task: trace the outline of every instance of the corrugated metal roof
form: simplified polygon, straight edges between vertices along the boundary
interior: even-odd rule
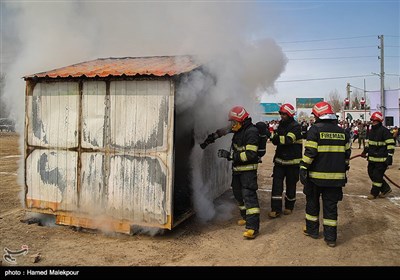
[[[166,75],[173,76],[188,72],[200,66],[200,64],[194,61],[193,57],[189,56],[154,56],[152,57],[138,57],[108,58],[101,58],[64,67],[53,70],[25,76],[24,79],[35,78],[35,77],[44,78],[48,77],[50,78],[79,77],[83,76],[92,77],[123,76],[147,75],[162,76]]]

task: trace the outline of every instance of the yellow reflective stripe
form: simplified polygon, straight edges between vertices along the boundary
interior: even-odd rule
[[[300,140],[296,140],[295,143],[296,144],[303,144],[303,139],[298,139]]]
[[[381,146],[385,146],[387,144],[383,141],[375,141],[369,140],[369,145]]]
[[[318,221],[318,216],[313,216],[306,213],[305,217],[306,215],[306,220],[313,221],[315,222]]]
[[[258,164],[250,164],[248,165],[237,166],[233,167],[234,172],[235,171],[246,171],[257,170],[258,166]]]
[[[289,137],[293,140],[294,143],[296,141],[296,137],[294,133],[290,132],[286,135]]]
[[[329,226],[336,227],[337,225],[337,220],[325,219],[323,219],[323,225],[327,225]]]
[[[251,144],[247,145],[246,145],[245,149],[248,150],[256,152],[258,151],[258,146],[254,145],[249,145]]]
[[[240,152],[245,150],[245,147],[243,146],[239,146],[236,144],[233,145],[236,151]]]
[[[385,142],[385,143],[390,144],[392,143],[395,144],[395,142],[393,138],[388,138],[390,139],[386,139]]]
[[[271,199],[276,200],[282,200],[282,196],[272,196]]]
[[[246,215],[257,214],[261,213],[260,212],[260,208],[250,208],[246,210]]]
[[[314,148],[317,149],[318,147],[318,143],[314,141],[306,141],[305,146],[306,147]]]
[[[387,148],[388,150],[395,149],[395,146],[393,145],[388,145]]]
[[[243,204],[243,206],[238,206],[240,210],[246,210],[246,208]]]
[[[347,150],[349,150],[351,147],[349,143],[346,143],[345,148]]]
[[[374,162],[384,162],[386,161],[386,157],[380,158],[382,157],[370,157],[372,156],[368,157],[368,160]]]
[[[279,140],[281,144],[285,144],[285,136],[279,136],[279,139],[281,140]]]
[[[242,162],[246,162],[247,160],[247,156],[245,152],[241,152],[240,154],[240,158]]]
[[[308,169],[304,166],[300,166],[300,169],[304,169],[306,170]]]
[[[302,159],[303,161],[304,162],[308,164],[311,164],[313,162],[313,158],[311,158],[307,156],[303,155]]]
[[[388,152],[388,156],[392,156],[393,158],[393,154],[389,153]]]
[[[284,160],[279,158],[275,158],[275,162],[283,165],[288,165],[299,164],[301,160],[301,158],[294,159],[290,160]]]
[[[318,146],[318,152],[345,152],[345,147],[343,146],[334,146],[324,145],[322,146]]]
[[[372,182],[372,185],[378,187],[382,187],[383,183],[376,182]]]
[[[309,171],[309,176],[310,178],[321,179],[328,179],[326,180],[333,179],[331,180],[345,179],[345,173],[331,173],[321,172]]]

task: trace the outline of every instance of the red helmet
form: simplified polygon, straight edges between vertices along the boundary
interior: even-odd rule
[[[333,111],[331,105],[327,102],[323,101],[315,104],[312,110],[312,115],[313,113],[315,117],[322,119],[337,119],[337,118]]]
[[[281,106],[279,110],[279,113],[284,113],[288,115],[289,117],[293,117],[295,114],[295,112],[294,108],[291,104],[287,103],[282,105]]]
[[[229,117],[228,115],[229,121],[235,120],[233,121],[242,122],[249,116],[249,115],[247,111],[241,106],[234,106],[229,112]]]
[[[383,117],[382,113],[377,111],[378,112],[375,112],[371,115],[370,120],[372,121],[377,120],[375,121],[383,122]]]

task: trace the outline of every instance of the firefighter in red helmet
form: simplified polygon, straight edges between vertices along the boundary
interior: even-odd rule
[[[253,239],[259,234],[259,220],[260,209],[257,194],[258,185],[257,182],[257,171],[259,159],[258,155],[259,135],[258,129],[253,123],[247,111],[241,106],[234,106],[229,112],[229,120],[231,123],[231,131],[234,133],[230,151],[222,149],[218,150],[218,157],[232,161],[232,182],[231,184],[234,196],[238,203],[242,219],[238,221],[238,225],[245,225],[246,230],[242,235],[248,239]]]
[[[304,154],[300,166],[300,178],[301,182],[304,186],[303,192],[306,196],[306,226],[303,231],[305,235],[315,238],[319,238],[319,225],[320,197],[322,197],[323,213],[323,232],[325,241],[328,246],[332,247],[336,246],[337,232],[338,202],[342,200],[343,196],[342,188],[347,183],[346,172],[349,168],[349,161],[351,153],[349,137],[342,128],[337,125],[337,118],[332,109],[331,105],[326,102],[319,102],[313,106],[312,113],[316,119],[315,124],[308,130]]]
[[[276,147],[275,155],[273,159],[274,164],[271,200],[271,212],[267,213],[270,218],[275,218],[280,216],[282,212],[282,205],[284,185],[284,180],[286,177],[286,183],[285,204],[283,214],[288,215],[292,213],[296,199],[296,185],[299,179],[299,166],[302,156],[302,137],[300,124],[294,120],[295,111],[293,106],[288,103],[281,105],[279,112],[281,119],[278,128],[272,139],[272,142]]]
[[[391,133],[387,128],[382,125],[383,120],[383,116],[381,112],[374,112],[369,119],[372,121],[372,127],[368,135],[368,140],[361,156],[365,158],[368,157],[368,174],[372,182],[372,187],[367,198],[371,200],[380,197],[384,197],[392,191],[389,185],[383,178],[385,172],[389,165],[392,165],[392,160],[395,148],[395,143]]]

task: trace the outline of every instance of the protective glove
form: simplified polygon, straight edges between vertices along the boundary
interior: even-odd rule
[[[300,174],[299,172],[300,178],[300,180],[303,185],[306,185],[308,180],[308,170],[306,169],[300,168]]]
[[[389,166],[390,165],[392,165],[393,161],[393,157],[389,155],[386,159],[385,163]]]
[[[274,145],[278,145],[280,141],[279,135],[278,134],[274,134],[273,139],[272,137],[272,142]]]
[[[219,149],[217,155],[219,155],[217,156],[221,158],[225,158],[229,161],[232,160],[232,157],[230,152],[226,150],[222,149]]]
[[[200,144],[200,146],[203,150],[204,149],[210,144],[215,142],[215,141],[218,137],[219,136],[215,133],[211,133],[211,135],[210,133],[206,139],[205,139],[203,143]]]

